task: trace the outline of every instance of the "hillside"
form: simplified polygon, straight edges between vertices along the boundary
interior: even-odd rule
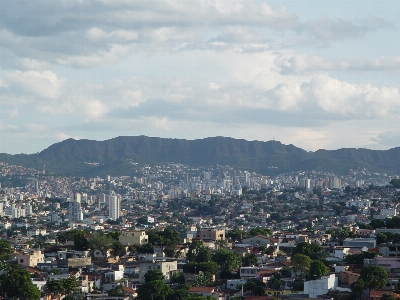
[[[84,175],[90,176],[106,174],[115,175],[130,175],[133,171],[131,161],[149,164],[167,162],[171,162],[194,165],[226,164],[240,168],[265,174],[273,174],[299,170],[319,170],[332,171],[339,174],[346,173],[351,168],[365,167],[372,171],[395,173],[400,173],[400,147],[384,151],[361,149],[319,150],[315,152],[308,152],[292,145],[285,145],[277,141],[262,142],[258,141],[249,141],[224,137],[215,137],[196,140],[170,139],[141,136],[129,137],[124,136],[102,141],[68,139],[52,145],[38,154],[24,155],[18,155],[0,154],[0,161],[41,169],[46,163],[46,170],[55,174]]]

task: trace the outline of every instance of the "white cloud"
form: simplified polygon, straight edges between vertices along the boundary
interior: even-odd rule
[[[295,75],[310,74],[328,71],[342,71],[361,72],[376,71],[380,72],[382,71],[391,74],[400,74],[400,57],[381,57],[372,59],[362,58],[355,58],[351,59],[347,58],[337,59],[327,59],[316,56],[294,54],[282,55],[277,56],[274,62],[279,69],[280,73],[286,75]]]
[[[39,96],[52,99],[55,99],[60,96],[65,80],[64,78],[59,79],[56,73],[48,70],[44,71],[22,71],[16,70],[14,71],[8,71],[4,72],[5,81],[10,85],[17,85],[29,91],[34,93]]]
[[[117,30],[106,32],[101,29],[97,27],[92,27],[94,28],[89,29],[86,34],[88,39],[94,42],[99,41],[114,42],[112,43],[119,42],[124,42],[133,41],[138,39],[138,31]]]

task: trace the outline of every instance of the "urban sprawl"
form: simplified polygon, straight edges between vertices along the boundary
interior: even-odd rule
[[[259,300],[268,299],[400,299],[400,218],[398,214],[400,199],[400,179],[397,175],[371,172],[365,169],[350,170],[346,176],[320,171],[308,171],[266,176],[224,165],[196,167],[173,163],[158,165],[141,165],[132,161],[136,176],[105,176],[90,178],[48,174],[45,169],[37,170],[0,162],[0,299],[85,299],[108,300],[148,299],[152,300],[193,299],[223,300],[234,299]]]

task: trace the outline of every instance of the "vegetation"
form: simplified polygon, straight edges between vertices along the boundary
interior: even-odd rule
[[[19,299],[32,300],[36,300],[40,299],[40,292],[32,283],[29,273],[23,269],[18,265],[10,265],[7,269],[5,273],[0,276],[0,295],[5,298],[5,297]]]
[[[397,157],[400,157],[400,147],[384,151],[376,151],[365,149],[342,149],[333,151],[321,150],[314,152],[309,152],[291,145],[284,145],[277,141],[262,142],[258,141],[248,141],[222,137],[216,137],[193,141],[178,139],[167,139],[140,136],[136,137],[119,137],[101,142],[97,141],[68,139],[62,142],[54,144],[41,152],[37,154],[26,155],[22,154],[16,155],[0,154],[0,160],[8,163],[41,169],[45,160],[47,169],[50,173],[91,176],[117,175],[123,173],[131,176],[134,171],[128,159],[134,159],[143,163],[153,163],[171,161],[194,165],[227,164],[268,175],[299,170],[329,170],[336,173],[345,173],[348,169],[367,168],[373,170],[391,171],[398,172],[400,168]],[[95,161],[99,163],[98,167],[82,163],[89,161]],[[268,168],[273,165],[276,169]],[[124,144],[124,151],[120,149]],[[393,181],[396,186],[399,182]]]

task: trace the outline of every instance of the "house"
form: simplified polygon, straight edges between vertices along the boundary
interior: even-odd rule
[[[119,237],[119,241],[124,245],[142,245],[148,242],[148,236],[145,232],[145,231],[128,230],[126,231],[122,231],[122,235]]]
[[[150,270],[160,270],[163,274],[165,279],[163,280],[167,283],[170,283],[173,273],[178,272],[177,264],[177,260],[175,259],[163,258],[164,257],[159,258],[155,257],[151,260],[141,261],[139,264],[139,282],[144,283],[144,275]]]
[[[277,243],[278,242],[274,239],[267,236],[261,235],[257,235],[247,238],[243,239],[242,242],[244,244],[254,245],[261,246],[265,246],[276,245]]]
[[[44,256],[43,251],[39,250],[35,250],[31,249],[31,250],[24,251],[16,255],[17,263],[24,267],[36,267],[38,263],[44,262]]]
[[[196,287],[192,286],[189,290],[189,293],[196,294],[200,294],[205,297],[210,296],[214,297],[216,299],[221,300],[225,300],[228,298],[226,298],[224,293],[216,291],[216,288],[214,287]]]

